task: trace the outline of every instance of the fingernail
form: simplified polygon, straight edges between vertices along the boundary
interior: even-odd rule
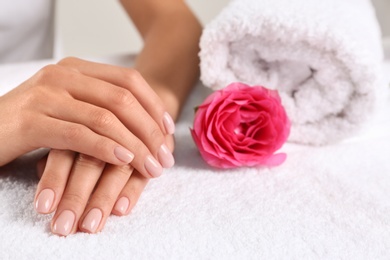
[[[144,165],[149,174],[153,177],[159,177],[162,173],[163,170],[161,165],[150,155],[149,154],[146,158],[145,163],[145,165]]]
[[[169,114],[170,113],[165,112],[163,118],[163,123],[167,133],[170,134],[174,134],[175,130],[175,126],[174,122],[172,118]]]
[[[43,214],[47,214],[49,213],[53,203],[54,199],[54,191],[50,189],[45,189],[43,190],[42,190],[37,198],[35,205],[35,208],[38,213]]]
[[[169,149],[168,148],[164,143],[160,148],[158,152],[158,158],[161,164],[164,168],[170,168],[174,165],[175,161],[173,156]]]
[[[117,158],[121,161],[128,164],[129,163],[134,159],[134,154],[129,151],[126,149],[122,147],[117,147],[114,149],[114,153]]]
[[[115,210],[119,212],[123,215],[125,215],[128,209],[130,203],[128,198],[124,197],[121,197],[116,203],[114,207]]]
[[[102,218],[102,213],[100,209],[95,208],[91,210],[90,211],[85,218],[82,224],[82,228],[90,232],[91,233],[95,233],[97,229],[98,228]]]
[[[53,233],[60,235],[65,236],[69,235],[71,231],[75,220],[75,216],[73,212],[69,210],[64,210],[57,218],[53,227]]]

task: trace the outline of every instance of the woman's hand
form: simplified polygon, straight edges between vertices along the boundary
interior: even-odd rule
[[[38,185],[35,200],[35,208],[38,213],[45,214],[51,213],[55,211],[51,225],[52,232],[58,235],[65,236],[72,234],[79,230],[90,233],[95,233],[102,230],[110,213],[120,216],[127,215],[137,202],[141,194],[149,179],[145,177],[128,165],[122,166],[111,165],[92,157],[68,151],[60,150],[51,150],[47,158],[41,161],[37,171],[41,178]],[[173,149],[173,139],[170,134],[165,138],[171,152]]]
[[[174,133],[174,122],[165,110],[163,103],[138,72],[134,70],[90,62],[74,58],[67,58],[54,65],[50,65],[42,69],[38,73],[15,89],[0,98],[0,120],[2,124],[0,136],[0,165],[3,165],[23,154],[41,147],[76,151],[115,165],[131,164],[139,172],[147,178],[160,176],[162,172],[162,167],[171,167],[174,159],[170,153],[166,153],[165,135]]]
[[[101,230],[110,212],[117,215],[123,215],[128,214],[137,201],[149,179],[129,168],[105,164],[91,157],[76,155],[66,152],[55,153],[45,169],[45,172],[38,186],[35,201],[36,210],[41,213],[49,213],[56,210],[52,223],[52,231],[57,234],[64,235],[74,233],[78,229],[87,232],[94,233]],[[167,110],[173,118],[177,117],[188,95],[198,78],[199,72],[198,66],[199,62],[197,54],[199,50],[198,43],[201,32],[201,26],[190,10],[182,0],[171,0],[162,2],[151,0],[136,1],[132,0],[121,0],[124,7],[132,19],[144,39],[144,48],[138,56],[135,66],[152,86],[153,89],[163,101]],[[169,150],[173,150],[173,136],[167,135],[165,142]],[[173,129],[163,124],[158,124],[166,128],[165,134],[171,134]],[[159,112],[155,118],[158,123],[163,113]],[[64,171],[60,166],[64,164],[68,165]],[[148,101],[148,96],[138,101]],[[167,115],[164,122],[171,121]],[[153,100],[149,100],[151,104],[155,104]],[[122,77],[116,77],[118,81]],[[68,179],[69,183],[64,182]],[[85,176],[87,172],[89,176]]]

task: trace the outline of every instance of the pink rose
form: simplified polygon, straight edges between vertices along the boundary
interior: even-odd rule
[[[223,89],[212,93],[198,108],[195,115],[194,126],[191,132],[193,138],[204,160],[212,166],[220,168],[232,168],[242,166],[273,166],[278,165],[284,162],[287,155],[282,153],[274,154],[287,140],[290,130],[290,124],[280,98],[277,91],[258,86],[251,87],[241,83],[233,83]]]

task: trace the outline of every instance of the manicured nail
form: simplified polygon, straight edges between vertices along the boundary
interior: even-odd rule
[[[71,231],[75,220],[75,216],[73,212],[69,210],[64,210],[58,217],[55,222],[53,228],[53,233],[60,235],[65,236],[69,235]]]
[[[163,118],[163,122],[165,129],[168,134],[174,134],[175,130],[175,126],[174,122],[172,118],[169,114],[170,113],[165,112]]]
[[[54,191],[50,189],[45,189],[43,190],[42,190],[37,198],[35,205],[35,208],[38,213],[43,214],[47,214],[49,213],[53,203],[54,199]]]
[[[159,177],[162,173],[163,170],[161,165],[150,155],[149,154],[146,158],[145,163],[145,165],[144,165],[149,174],[153,177]]]
[[[95,233],[97,229],[98,228],[102,218],[102,213],[100,209],[95,208],[91,210],[90,210],[86,217],[85,218],[82,224],[82,228],[90,232],[91,233]]]
[[[161,164],[164,168],[170,168],[174,165],[175,161],[173,156],[169,149],[168,148],[164,143],[160,148],[158,152],[158,158]]]
[[[134,159],[134,154],[129,151],[126,149],[122,147],[117,147],[114,149],[114,153],[117,158],[121,161],[128,164],[129,163]]]
[[[130,203],[128,198],[124,197],[121,197],[116,203],[114,207],[115,210],[119,212],[123,215],[125,215],[128,209]]]

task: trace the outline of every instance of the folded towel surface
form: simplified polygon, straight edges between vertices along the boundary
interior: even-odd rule
[[[372,112],[378,92],[382,84],[380,73],[380,65],[383,58],[379,26],[370,0],[331,0],[327,1],[315,0],[233,0],[211,23],[206,26],[200,43],[201,79],[205,85],[214,89],[220,89],[232,82],[238,81],[253,85],[260,85],[279,90],[285,107],[292,122],[290,141],[311,144],[326,144],[342,139],[361,127]]]
[[[95,235],[80,233],[64,238],[51,235],[49,224],[52,215],[40,216],[34,211],[33,202],[37,182],[33,171],[36,166],[32,163],[18,164],[0,169],[0,259],[34,260],[38,259],[197,259],[390,259],[390,167],[389,161],[390,147],[390,99],[370,129],[336,145],[316,147],[288,143],[283,149],[288,155],[287,161],[278,168],[243,168],[226,171],[216,170],[206,165],[201,158],[192,140],[189,129],[193,120],[193,107],[199,104],[210,93],[209,89],[199,85],[191,95],[176,126],[175,167],[166,170],[163,176],[151,181],[131,214],[125,217],[110,216],[103,232]],[[54,61],[0,67],[0,93],[6,93],[6,87],[15,86],[43,66]],[[99,60],[104,62],[124,66],[132,63],[133,59],[118,57]],[[386,64],[387,84],[390,83],[390,61]]]

